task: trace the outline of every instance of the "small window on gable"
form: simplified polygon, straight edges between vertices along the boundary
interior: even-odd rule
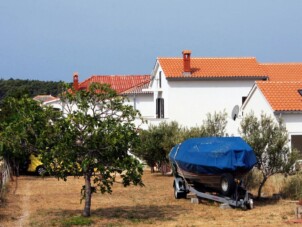
[[[157,98],[156,101],[156,118],[164,118],[164,99],[162,98]]]
[[[163,87],[162,86],[162,71],[160,71],[159,74],[159,88]]]
[[[302,89],[299,89],[298,91],[301,96],[302,96]]]

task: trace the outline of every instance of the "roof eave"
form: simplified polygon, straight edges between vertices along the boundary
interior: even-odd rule
[[[219,76],[221,77],[215,76],[204,76],[200,77],[192,76],[183,77],[183,76],[176,77],[172,77],[166,76],[167,80],[174,81],[182,81],[186,80],[191,81],[204,81],[209,80],[213,81],[224,80],[232,80],[236,79],[245,80],[267,80],[268,78],[268,76]]]
[[[275,110],[274,113],[277,114],[302,114],[302,110]]]

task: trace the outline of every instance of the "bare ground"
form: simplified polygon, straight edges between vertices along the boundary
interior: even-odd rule
[[[173,194],[173,177],[169,176],[163,176],[146,171],[143,178],[145,187],[136,187],[132,186],[125,188],[120,184],[115,184],[112,195],[106,194],[94,194],[92,200],[92,216],[88,219],[93,223],[89,226],[202,226],[286,226],[288,220],[295,219],[295,203],[287,200],[256,202],[254,210],[243,211],[239,209],[221,209],[217,203],[209,202],[206,201],[201,204],[192,204],[189,199],[175,200]],[[80,204],[80,190],[83,184],[83,178],[79,178],[69,177],[66,182],[50,177],[41,178],[34,176],[22,176],[14,179],[10,184],[7,196],[6,203],[0,206],[0,227],[35,226],[72,226],[73,221],[78,219],[82,220],[81,215],[84,204]]]

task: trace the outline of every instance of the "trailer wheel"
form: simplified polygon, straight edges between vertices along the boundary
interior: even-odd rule
[[[234,191],[235,187],[235,183],[234,178],[230,173],[226,173],[221,176],[221,178],[220,185],[222,194],[226,196],[230,196]]]
[[[174,191],[174,195],[175,199],[177,199],[186,198],[187,192],[185,191],[181,191],[177,190],[176,184],[175,181],[173,185]]]
[[[187,193],[182,191],[177,191],[176,187],[174,187],[174,195],[175,199],[179,199],[186,198]]]

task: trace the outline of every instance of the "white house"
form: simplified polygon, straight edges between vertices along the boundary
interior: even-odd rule
[[[243,116],[248,113],[253,111],[256,116],[260,117],[261,114],[264,113],[276,119],[277,120],[280,116],[283,119],[291,141],[290,145],[296,148],[302,152],[302,81],[267,81],[265,82],[256,82],[243,105],[242,104],[241,111]]]
[[[237,109],[241,105],[255,81],[268,79],[265,72],[255,58],[191,58],[191,51],[182,51],[183,56],[179,58],[172,57],[168,58],[159,57],[156,61],[155,66],[151,75],[151,82],[148,91],[153,91],[153,98],[154,106],[153,119],[149,119],[150,123],[154,125],[154,120],[178,121],[181,125],[188,127],[201,125],[207,114],[222,111],[226,111],[228,115],[228,126],[227,130],[230,135],[234,135],[238,133],[238,121],[232,120],[232,111],[237,105]]]

